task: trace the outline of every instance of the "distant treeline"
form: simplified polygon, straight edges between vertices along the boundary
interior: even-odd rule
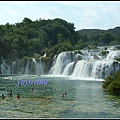
[[[66,21],[62,19],[58,18],[45,20],[40,18],[39,20],[33,21],[32,20],[28,18],[24,18],[22,22],[13,24],[6,23],[5,25],[0,25],[0,57],[7,58],[8,54],[9,54],[14,51],[17,55],[18,53],[18,58],[22,58],[25,56],[32,57],[36,57],[42,55],[46,52],[48,57],[52,57],[56,54],[58,54],[63,51],[74,50],[78,49],[91,48],[96,48],[96,46],[106,46],[119,44],[120,46],[120,27],[115,27],[117,28],[107,30],[89,29],[85,29],[77,31],[75,31],[74,23],[69,23]]]
[[[87,45],[91,44],[89,45],[105,46],[118,45],[120,44],[120,27],[115,27],[117,28],[105,30],[93,29],[84,29],[77,31],[81,37],[81,39],[86,43],[90,43]]]

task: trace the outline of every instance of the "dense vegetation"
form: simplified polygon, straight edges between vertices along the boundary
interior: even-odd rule
[[[118,73],[114,73],[106,78],[104,82],[103,80],[103,88],[109,92],[113,94],[120,95],[120,71],[116,72]]]
[[[101,46],[108,46],[120,44],[120,27],[115,27],[117,28],[105,30],[93,29],[85,29],[77,31],[81,36],[82,34],[82,39],[86,42],[88,43],[86,44]]]
[[[18,54],[18,58],[23,58],[24,56],[33,57],[39,56],[45,54],[43,53],[47,53],[47,56],[53,57],[54,55],[64,51],[79,49],[90,48],[96,48],[96,46],[101,45],[111,45],[120,44],[120,27],[114,28],[116,29],[106,30],[98,30],[94,29],[75,31],[75,28],[73,23],[69,23],[66,21],[59,18],[54,19],[50,20],[51,19],[46,20],[38,19],[40,20],[33,21],[28,18],[24,18],[22,22],[13,24],[6,23],[5,25],[0,25],[0,57],[7,58],[8,54],[9,54],[13,53]]]
[[[38,54],[42,55],[46,52],[48,53],[52,53],[57,54],[57,52],[59,52],[67,50],[73,50],[73,46],[76,44],[78,39],[79,39],[77,34],[74,29],[74,24],[72,23],[67,23],[67,22],[63,20],[58,18],[51,20],[44,20],[40,19],[35,21],[33,21],[28,18],[24,18],[24,20],[20,23],[11,24],[7,23],[5,25],[1,25],[0,28],[0,56],[4,56],[2,57],[6,58],[7,54],[14,50],[15,51],[20,54],[19,55],[18,57],[21,58],[25,56],[29,56],[30,57],[35,55],[33,54]]]

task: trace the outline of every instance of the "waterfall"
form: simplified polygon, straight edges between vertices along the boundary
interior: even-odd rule
[[[118,71],[116,69],[118,69],[119,68],[119,64],[118,63],[115,70],[114,66],[113,63],[115,61],[105,61],[101,60],[103,61],[96,61],[93,66],[92,71],[91,77],[92,76],[94,78],[99,78],[97,79],[104,78],[105,78],[114,72]]]
[[[63,75],[67,76],[71,75],[74,69],[74,62],[72,62],[68,64],[65,69],[63,73]]]
[[[28,59],[27,64],[25,68],[25,74],[29,74],[29,61]]]
[[[116,63],[116,66],[113,65],[114,61],[99,61],[101,60],[95,61],[91,61],[79,60],[81,61],[77,61],[77,64],[76,62],[74,66],[74,62],[68,64],[64,71],[65,72],[61,75],[69,76],[68,75],[72,77],[81,78],[91,78],[98,79],[105,78],[112,73],[119,70],[120,68],[120,63]]]
[[[111,51],[108,55],[106,59],[107,60],[115,60],[116,58],[120,58],[120,51]]]
[[[38,62],[33,58],[33,62],[35,63],[34,67],[35,65],[35,74],[39,75],[40,74],[44,74],[43,69],[44,69],[43,66],[42,60],[40,58]]]
[[[103,48],[105,47],[99,47],[98,49],[94,50],[82,50],[68,51],[62,52],[59,54],[54,56],[54,57],[51,64],[50,60],[46,59],[46,54],[43,55],[45,56],[38,58],[27,58],[23,60],[17,60],[12,62],[1,58],[0,70],[0,74],[15,74],[19,75],[24,74],[32,74],[37,75],[41,74],[58,75],[62,75],[69,76],[77,78],[88,79],[90,78],[95,79],[104,79],[111,74],[120,70],[120,62],[116,60],[116,58],[120,58],[120,50],[118,50],[114,47],[113,46],[111,47],[107,47],[107,53]]]
[[[12,63],[8,65],[6,62],[6,60],[2,59],[2,64],[0,66],[1,74],[7,74],[5,75],[12,74],[20,75],[23,74],[36,74],[34,75],[44,74],[45,70],[44,71],[45,63],[40,59],[42,58],[35,60],[34,58],[32,59],[29,60],[29,59],[24,62],[25,61],[18,60],[11,62]]]
[[[74,77],[87,78],[91,77],[91,71],[93,64],[93,62],[88,62],[84,60],[81,60],[77,62],[75,66],[74,70],[71,76]]]
[[[115,58],[120,58],[120,51],[118,50],[113,50],[113,49],[109,47],[109,52],[106,54],[101,55],[101,49],[95,50],[81,50],[80,53],[76,53],[75,51],[70,52],[70,51],[63,52],[58,55],[56,59],[56,60],[51,68],[49,73],[53,75],[62,75],[69,76],[77,78],[87,79],[91,78],[96,79],[104,79],[111,74],[120,70],[120,62],[115,60],[117,59]]]
[[[16,72],[16,62],[18,61],[14,61],[13,63],[12,61],[12,73],[10,74],[15,74],[13,73],[18,74],[16,73],[18,70]]]
[[[0,65],[1,73],[2,74],[11,74],[11,70],[10,72],[11,67],[12,66],[8,65],[4,59],[2,59],[2,64]]]
[[[51,69],[49,73],[50,74],[58,75],[63,73],[64,70],[67,65],[68,64],[73,61],[75,60],[75,54],[76,56],[75,52],[71,52],[67,51],[69,52],[63,52],[59,54],[56,60],[54,65]]]

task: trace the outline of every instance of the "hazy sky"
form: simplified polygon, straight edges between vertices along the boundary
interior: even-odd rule
[[[101,29],[105,30],[113,28],[120,26],[120,1],[75,1],[0,1],[0,25],[4,25],[7,23],[14,24],[20,22],[26,17],[32,20],[32,21],[39,20],[39,18],[47,20],[48,19],[60,18],[68,22],[73,23],[76,29],[74,30],[89,29]]]

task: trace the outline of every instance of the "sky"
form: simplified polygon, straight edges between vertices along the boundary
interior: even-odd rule
[[[69,23],[73,23],[75,27],[75,30],[90,29],[97,29],[106,30],[115,28],[120,26],[120,1],[0,1],[0,25],[5,25],[6,23],[13,24],[22,22],[24,18],[28,18],[34,21],[41,19],[46,19],[44,20],[59,18],[64,20],[68,22]]]

